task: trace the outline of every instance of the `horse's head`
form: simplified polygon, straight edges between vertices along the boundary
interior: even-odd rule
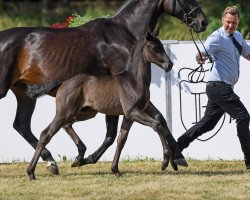
[[[147,61],[148,62],[156,64],[158,66],[163,69],[167,72],[171,70],[173,65],[172,61],[170,59],[164,49],[163,45],[156,35],[151,34],[151,33],[148,29],[145,36],[145,41],[146,43],[143,52],[144,56]]]
[[[194,29],[195,32],[201,32],[205,31],[208,24],[207,20],[201,8],[197,3],[196,0],[163,0],[163,5],[165,12],[179,19],[190,27]]]

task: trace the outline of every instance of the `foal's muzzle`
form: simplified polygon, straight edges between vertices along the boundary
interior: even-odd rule
[[[173,67],[173,63],[170,59],[168,62],[163,63],[163,65],[162,66],[165,71],[165,72],[169,72],[172,68]]]

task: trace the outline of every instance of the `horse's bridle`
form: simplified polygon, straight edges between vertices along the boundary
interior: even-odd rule
[[[194,22],[194,17],[193,19],[192,15],[197,9],[201,9],[200,5],[196,6],[196,7],[189,11],[188,10],[184,2],[182,1],[184,0],[173,0],[173,12],[172,12],[174,15],[176,8],[176,3],[177,1],[183,13],[183,19],[181,21],[191,28],[192,28],[195,23]]]

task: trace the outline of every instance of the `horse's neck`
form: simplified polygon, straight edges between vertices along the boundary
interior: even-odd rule
[[[163,12],[163,5],[160,4],[161,0],[130,0],[122,7],[114,17],[114,19],[115,19],[124,23],[132,34],[138,39],[141,35],[145,33],[145,32],[148,27],[149,27],[152,32],[156,25],[157,21],[159,17]]]

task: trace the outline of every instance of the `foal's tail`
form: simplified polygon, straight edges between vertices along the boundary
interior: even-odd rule
[[[30,98],[35,99],[47,94],[57,86],[62,83],[60,82],[62,81],[53,80],[55,81],[48,82],[50,83],[42,84],[28,85],[27,88],[27,94]]]

